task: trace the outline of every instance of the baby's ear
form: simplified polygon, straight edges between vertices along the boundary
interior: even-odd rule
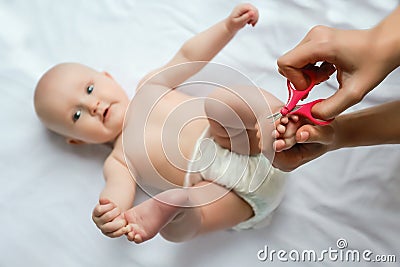
[[[114,80],[113,76],[109,73],[106,71],[104,71],[101,73],[108,77]]]
[[[66,137],[66,142],[69,144],[75,145],[79,145],[86,144],[85,142],[77,139],[67,138]]]

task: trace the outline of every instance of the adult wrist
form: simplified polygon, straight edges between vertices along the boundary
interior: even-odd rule
[[[371,35],[370,41],[376,43],[375,53],[377,53],[381,55],[390,70],[389,72],[396,68],[400,66],[400,32],[398,29],[398,25],[400,25],[400,5],[387,17],[374,27],[370,29]]]
[[[327,146],[327,152],[336,150],[345,147],[346,140],[344,128],[345,124],[346,118],[343,118],[343,115],[337,117],[332,121],[330,125],[333,129],[333,141],[329,144]]]

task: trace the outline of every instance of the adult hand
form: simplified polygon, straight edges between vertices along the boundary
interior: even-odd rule
[[[330,151],[346,147],[351,147],[366,146],[384,144],[400,144],[400,113],[399,111],[400,101],[393,101],[365,109],[345,114],[339,116],[328,125],[322,126],[317,126],[309,124],[296,124],[297,130],[295,133],[295,142],[289,141],[287,148],[276,150],[273,161],[273,165],[278,168],[285,171],[290,171]],[[290,125],[287,123],[286,132],[289,132],[289,136],[283,135],[283,140],[290,140],[290,134],[294,132],[290,129]],[[263,152],[271,148],[262,146]],[[275,148],[277,142],[281,142],[282,138],[275,141]],[[265,145],[262,141],[260,145]],[[283,144],[280,144],[281,149]]]
[[[398,66],[399,62],[398,52],[399,48],[390,41],[391,37],[384,34],[389,28],[384,25],[379,25],[374,28],[367,30],[341,30],[324,26],[317,26],[311,29],[300,43],[292,50],[288,52],[278,59],[279,72],[290,80],[297,90],[304,90],[308,85],[307,76],[303,74],[303,69],[312,69],[316,74],[317,83],[328,79],[331,74],[336,70],[339,87],[335,94],[314,106],[312,112],[315,117],[321,118],[326,120],[336,116],[346,109],[362,100],[366,94],[374,88],[394,69]],[[314,65],[318,62],[324,62],[319,66]]]
[[[314,126],[309,124],[305,124],[298,129],[295,137],[296,143],[289,149],[276,152],[273,159],[273,166],[284,171],[291,171],[308,162],[319,157],[329,151],[335,149],[335,135],[334,128],[332,124],[324,126]]]

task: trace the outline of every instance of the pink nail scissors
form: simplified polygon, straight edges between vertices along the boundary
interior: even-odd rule
[[[288,101],[284,107],[282,107],[280,111],[267,117],[267,119],[273,118],[274,122],[275,121],[280,118],[289,114],[292,115],[297,115],[305,117],[313,123],[317,125],[326,125],[330,123],[333,119],[329,120],[325,120],[314,118],[311,112],[312,107],[319,102],[323,101],[325,99],[320,99],[301,105],[297,105],[298,101],[305,99],[316,84],[315,83],[315,74],[310,71],[304,71],[310,78],[310,84],[307,89],[303,90],[296,90],[292,85],[288,79],[287,81],[287,85],[289,93]]]

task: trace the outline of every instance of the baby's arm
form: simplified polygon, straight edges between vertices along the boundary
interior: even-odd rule
[[[193,65],[187,68],[181,68],[175,73],[172,71],[164,72],[162,78],[159,79],[168,87],[173,88],[180,84],[196,73],[222,49],[234,36],[237,32],[247,24],[256,25],[258,18],[258,10],[250,4],[240,4],[234,8],[232,12],[228,17],[204,31],[187,40],[172,59],[164,66],[150,73],[146,78],[169,67],[188,62],[199,61],[204,61],[204,64]]]
[[[198,61],[210,61],[214,56],[218,54],[223,47],[233,38],[235,34],[247,24],[256,25],[258,18],[258,12],[256,8],[250,4],[240,4],[234,8],[231,14],[226,18],[213,26],[189,39],[183,45],[178,52],[167,65],[173,65],[185,62]]]
[[[131,208],[133,204],[135,192],[135,183],[131,177],[123,158],[122,152],[117,144],[113,151],[104,163],[104,175],[106,182],[105,186],[100,195],[99,203],[96,206],[93,211],[92,217],[97,226],[106,236],[113,237],[118,237],[126,233],[127,229],[125,228],[126,223],[123,212]]]

